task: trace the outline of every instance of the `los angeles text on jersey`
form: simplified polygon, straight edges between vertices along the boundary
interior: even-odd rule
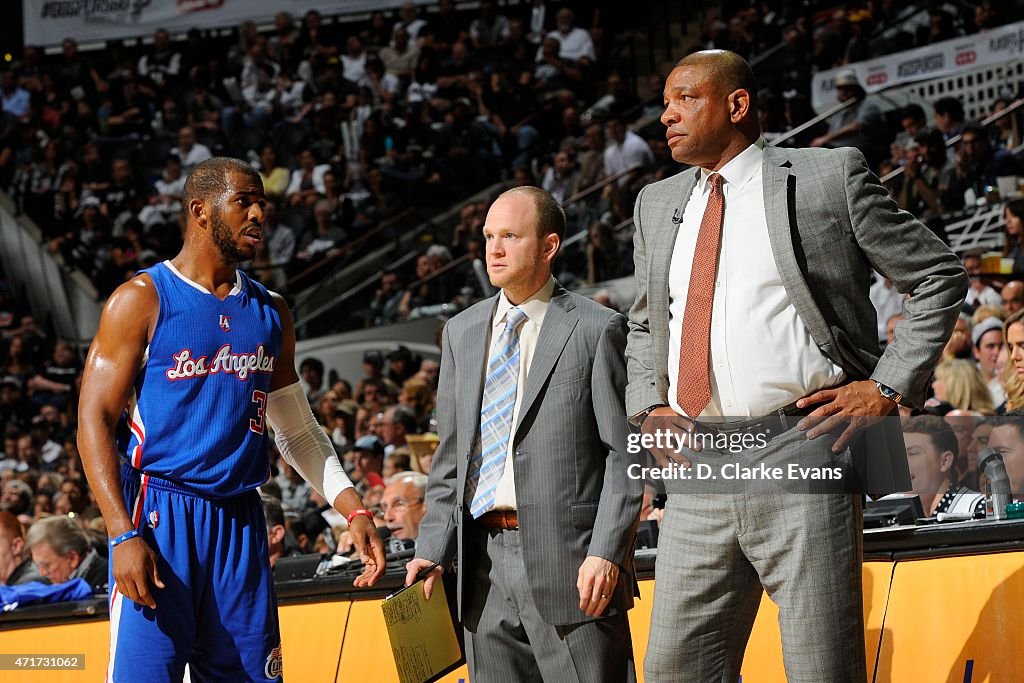
[[[253,353],[232,353],[231,344],[224,344],[215,353],[211,362],[207,356],[192,358],[190,349],[186,348],[171,357],[175,362],[175,367],[167,370],[165,374],[169,380],[180,380],[221,373],[226,374],[233,374],[240,380],[245,380],[250,373],[272,373],[274,369],[275,357],[266,353],[263,344],[259,345]]]

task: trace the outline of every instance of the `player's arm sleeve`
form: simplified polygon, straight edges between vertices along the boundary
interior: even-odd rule
[[[279,451],[288,463],[294,468],[332,505],[342,491],[353,486],[334,450],[333,446],[320,425],[316,422],[300,384],[296,382],[270,393],[268,397],[266,416],[275,434],[275,440]]]

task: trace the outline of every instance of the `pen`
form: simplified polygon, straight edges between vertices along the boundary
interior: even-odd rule
[[[405,586],[393,592],[385,597],[384,601],[389,600],[406,590],[416,583],[427,578],[428,575],[441,565],[436,561],[433,565],[418,573],[414,582],[409,586]]]
[[[433,565],[422,571],[417,574],[416,579],[417,582],[426,579],[434,570],[440,566],[440,562],[434,562]]]

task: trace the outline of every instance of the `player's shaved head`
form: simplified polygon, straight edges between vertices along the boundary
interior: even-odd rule
[[[194,199],[205,201],[224,194],[228,189],[228,177],[230,173],[235,172],[249,177],[262,187],[262,182],[257,171],[249,164],[238,159],[229,157],[214,157],[195,165],[185,182],[183,193],[183,202],[186,206]]]
[[[736,53],[726,50],[703,50],[691,54],[678,61],[677,67],[695,67],[701,69],[706,75],[708,80],[719,85],[723,94],[727,94],[740,89],[746,90],[750,98],[752,112],[757,110],[757,83],[753,72],[746,60]]]

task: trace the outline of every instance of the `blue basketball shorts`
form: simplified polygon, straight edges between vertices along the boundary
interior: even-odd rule
[[[110,562],[110,653],[107,680],[114,683],[181,682],[188,663],[193,682],[236,681],[280,682],[282,665],[279,628],[273,579],[269,563],[266,523],[259,494],[255,490],[227,499],[202,498],[167,480],[140,473],[126,465],[122,469],[124,498],[137,530],[158,556],[157,570],[165,588],[149,586],[158,607],[154,610],[125,598],[115,586]]]

